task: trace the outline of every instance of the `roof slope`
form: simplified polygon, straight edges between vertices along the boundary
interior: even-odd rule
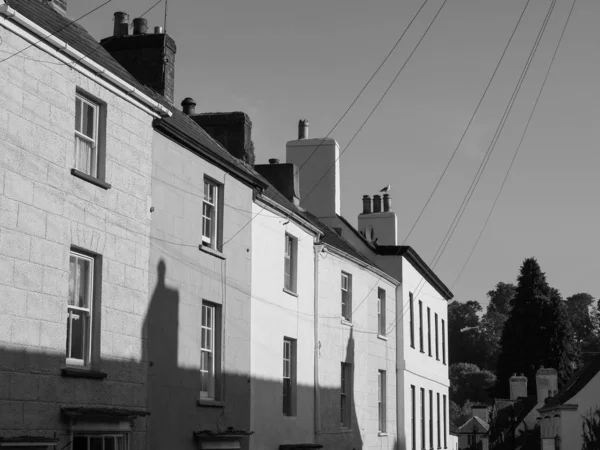
[[[562,389],[558,392],[556,396],[548,398],[545,402],[545,406],[554,406],[563,404],[567,402],[586,386],[595,376],[600,370],[600,354],[594,356],[591,360],[575,373]]]
[[[159,127],[163,124],[175,128],[192,139],[192,143],[199,146],[204,150],[235,170],[251,178],[256,178],[256,173],[243,162],[234,157],[206,132],[190,118],[171,104],[162,96],[140,83],[122,66],[112,57],[110,53],[79,24],[55,11],[51,6],[44,4],[40,1],[28,0],[4,0],[7,4],[18,12],[83,54],[88,58],[113,73],[168,109],[172,112],[172,117],[157,119],[153,125]]]
[[[489,424],[477,416],[472,416],[466,423],[459,427],[459,434],[471,434],[475,432],[479,434],[483,434],[489,432]]]

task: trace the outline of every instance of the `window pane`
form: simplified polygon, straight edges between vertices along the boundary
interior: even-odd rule
[[[69,268],[70,266],[69,281],[69,288],[68,305],[75,305],[75,295],[76,273],[76,268],[77,262],[75,257],[72,254],[70,257],[70,263]]]
[[[86,345],[88,337],[89,323],[89,316],[87,312],[76,310],[69,310],[69,313],[67,321],[67,357],[81,360],[85,360]],[[71,344],[70,349],[68,348],[69,336]]]
[[[82,103],[80,99],[76,97],[76,105],[75,124],[75,130],[81,132],[81,117]]]
[[[101,437],[90,437],[90,450],[103,450],[102,446],[103,442],[103,438]]]
[[[84,119],[82,133],[89,137],[89,138],[94,139],[95,135],[94,136],[95,116],[95,109],[89,103],[84,103],[84,110],[85,114],[83,117]]]
[[[89,291],[90,269],[90,261],[85,259],[78,258],[76,270],[77,272],[76,282],[77,280],[76,289],[76,293],[77,297],[75,300],[75,305],[84,308],[89,308]]]
[[[72,446],[72,450],[88,450],[88,438],[84,436],[74,436]]]
[[[104,450],[116,450],[115,447],[115,440],[118,438],[111,436],[105,438],[104,446]]]

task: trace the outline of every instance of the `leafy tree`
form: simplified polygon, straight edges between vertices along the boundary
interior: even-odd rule
[[[449,370],[450,386],[450,400],[462,406],[469,399],[477,403],[489,404],[491,400],[487,390],[495,384],[496,378],[494,374],[487,370],[482,370],[474,364],[466,363],[458,363],[450,366]]]
[[[512,308],[512,302],[516,294],[516,287],[511,283],[499,282],[494,289],[488,292],[487,295],[489,299],[489,302],[486,314],[493,313],[501,314],[507,316]]]
[[[572,373],[574,363],[578,362],[578,355],[572,339],[571,328],[564,304],[559,293],[548,285],[546,278],[535,258],[527,258],[521,266],[515,296],[512,302],[512,307],[503,329],[497,366],[497,374],[496,395],[504,397],[508,396],[508,379],[514,373],[523,373],[530,381],[535,379],[535,372],[540,365],[557,368],[560,385],[564,383]],[[535,382],[528,382],[528,394],[535,395]]]
[[[583,430],[582,436],[583,442],[582,450],[596,450],[600,449],[600,408],[597,407],[595,410],[591,409],[583,418],[583,422],[582,426]]]
[[[480,304],[476,301],[469,301],[464,303],[455,301],[448,305],[448,338],[449,364],[460,362],[471,362],[478,363],[479,346],[479,318],[478,314],[482,309]]]
[[[594,330],[593,325],[593,319],[591,315],[591,308],[594,302],[594,298],[590,294],[584,293],[578,293],[567,298],[566,303],[566,307],[569,318],[573,327],[575,342],[580,345],[589,340],[592,336]]]
[[[455,402],[450,401],[449,405],[450,415],[450,421],[458,427],[462,426],[465,423],[472,417],[472,407],[473,403],[468,399],[462,407]]]

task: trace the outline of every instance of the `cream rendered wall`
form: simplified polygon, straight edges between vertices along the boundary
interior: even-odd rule
[[[251,313],[251,381],[252,389],[251,428],[254,433],[251,438],[251,449],[276,450],[282,444],[314,443],[314,249],[314,233],[296,224],[293,219],[275,213],[263,204],[252,203],[253,222],[252,227],[252,295],[250,307]],[[283,415],[282,385],[283,369],[283,337],[296,339],[296,416]],[[297,238],[297,283],[296,296],[284,291],[284,249],[286,232]]]
[[[346,449],[393,449],[396,443],[396,380],[395,373],[396,343],[396,329],[393,325],[396,312],[395,305],[395,285],[364,268],[346,259],[336,255],[327,250],[320,255],[319,266],[319,353],[320,406],[321,430],[317,440],[327,448]],[[340,423],[340,397],[341,363],[345,361],[352,361],[354,372],[353,388],[352,427],[348,430],[342,429]],[[387,379],[387,433],[380,435],[378,431],[378,370],[385,370]],[[341,270],[352,274],[352,325],[348,324],[341,318]],[[377,298],[378,286],[386,290],[386,319],[390,331],[384,340],[377,336]]]
[[[63,64],[3,27],[4,18],[0,18],[0,40],[6,56],[28,47],[27,52],[3,61],[0,73],[0,435],[5,437],[34,434],[59,437],[57,448],[64,448],[71,440],[60,414],[61,406],[104,406],[127,408],[146,408],[146,365],[144,359],[143,325],[148,304],[148,266],[150,223],[149,205],[152,161],[152,116]],[[108,374],[104,380],[61,377],[61,368],[65,366],[66,312],[69,278],[69,250],[74,245],[102,255],[99,345],[100,363],[97,369]],[[106,180],[113,188],[106,190],[71,175],[70,170],[74,165],[75,92],[78,87],[107,104],[106,149]],[[134,449],[145,448],[145,419],[136,419],[132,443]]]
[[[251,188],[185,148],[156,132],[154,138],[152,194],[153,201],[150,273],[151,304],[147,322],[150,361],[149,380],[151,415],[149,429],[150,448],[166,448],[193,449],[196,445],[193,439],[193,431],[225,429],[230,426],[239,429],[250,429],[250,299],[252,248],[251,230],[252,192]],[[203,299],[221,307],[221,379],[222,397],[213,405],[198,404],[200,373],[201,306]],[[221,257],[200,250],[202,222],[203,179],[205,175],[223,185],[223,248]],[[159,265],[163,262],[166,272],[162,282]]]

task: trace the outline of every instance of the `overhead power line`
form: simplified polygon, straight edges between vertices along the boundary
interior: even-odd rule
[[[568,25],[577,0],[574,0],[563,28],[552,58],[547,70],[532,110],[530,114],[516,150],[513,156],[507,171],[491,208],[472,248],[466,260],[453,283],[451,289],[453,289],[463,273],[469,262],[479,242],[490,219],[503,190],[511,170],[518,155],[532,119],[534,115],[543,92],[561,43]]]

